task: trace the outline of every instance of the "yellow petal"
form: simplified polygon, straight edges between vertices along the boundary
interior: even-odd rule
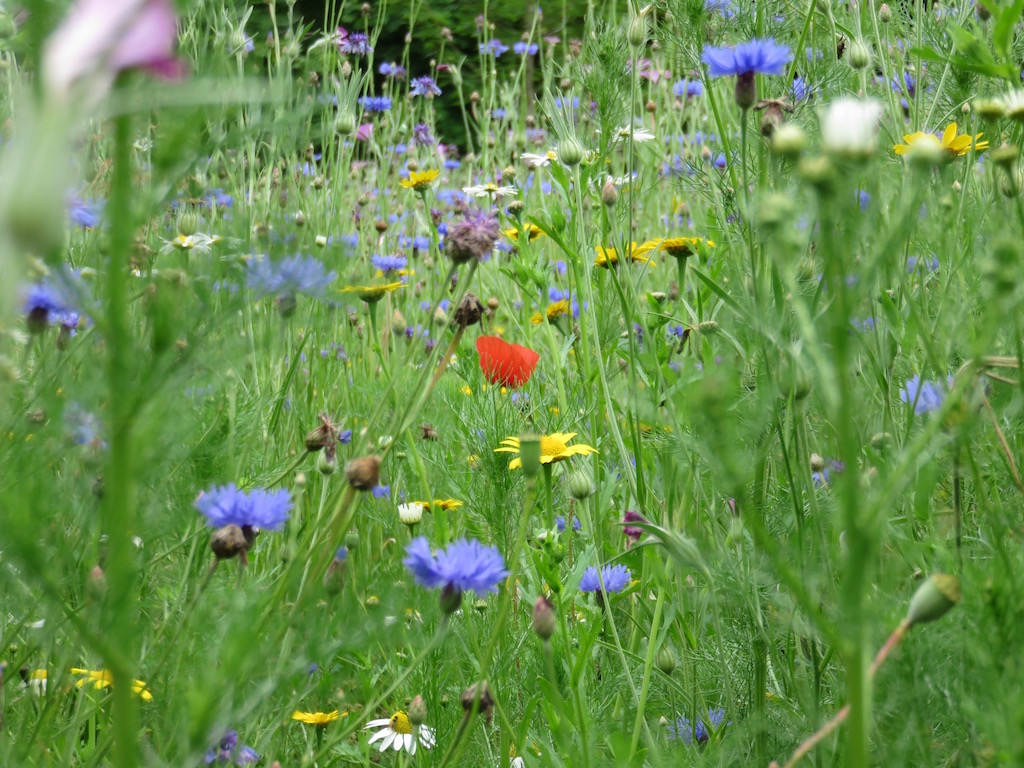
[[[948,146],[955,138],[958,130],[957,123],[951,123],[945,128],[941,138],[941,142],[944,146]]]

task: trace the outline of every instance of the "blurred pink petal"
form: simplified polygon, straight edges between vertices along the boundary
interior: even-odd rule
[[[44,53],[44,72],[49,89],[64,94],[83,79],[94,78],[98,90],[106,89],[120,71],[136,68],[146,69],[162,76],[181,76],[185,70],[174,54],[177,38],[176,15],[173,0],[77,0],[61,23],[46,42]]]
[[[359,126],[356,132],[356,140],[367,142],[371,140],[373,136],[373,123],[366,123]]]

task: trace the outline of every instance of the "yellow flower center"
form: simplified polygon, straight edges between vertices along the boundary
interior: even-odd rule
[[[567,450],[567,443],[559,439],[545,435],[541,439],[541,455],[556,457],[561,455]]]
[[[407,714],[403,711],[399,711],[393,715],[390,721],[390,726],[393,731],[400,734],[412,734],[412,724]]]

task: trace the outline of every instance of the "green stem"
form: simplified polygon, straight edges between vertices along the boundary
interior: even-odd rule
[[[640,700],[635,719],[629,756],[630,762],[636,753],[639,742],[641,727],[644,721],[645,708],[648,698],[649,685],[655,657],[657,639],[665,597],[665,589],[658,589],[657,598],[651,626],[648,635],[648,643],[641,689]]]

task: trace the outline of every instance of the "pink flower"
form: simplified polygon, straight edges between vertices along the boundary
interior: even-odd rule
[[[177,38],[176,16],[173,0],[77,0],[64,19],[45,44],[43,64],[47,87],[57,94],[65,94],[82,81],[92,78],[95,82],[93,95],[102,94],[112,83],[118,72],[129,69],[144,69],[166,78],[175,78],[184,75],[184,65],[174,54]]]
[[[373,134],[373,123],[366,123],[359,126],[356,132],[356,140],[359,141],[368,142],[372,140]]]

